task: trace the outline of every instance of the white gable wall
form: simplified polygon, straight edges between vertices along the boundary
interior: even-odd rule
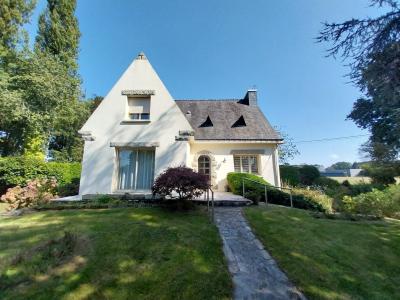
[[[110,147],[111,142],[123,143],[136,142],[142,142],[159,143],[160,146],[155,149],[155,176],[169,166],[187,165],[189,153],[188,143],[175,141],[175,136],[177,136],[180,130],[193,130],[147,59],[135,59],[111,90],[82,128],[80,132],[90,132],[95,139],[94,141],[85,141],[80,190],[80,195],[100,193],[100,194],[113,192],[113,180],[115,180],[116,151],[114,147]],[[151,96],[150,111],[150,123],[134,124],[130,123],[126,124],[120,122],[126,120],[127,96],[120,94],[124,90],[154,90],[156,94]]]

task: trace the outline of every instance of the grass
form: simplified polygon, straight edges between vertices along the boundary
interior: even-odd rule
[[[268,209],[264,207],[251,207],[245,209],[245,214],[251,226],[259,238],[291,280],[302,290],[309,299],[396,299],[400,294],[400,274],[399,270],[400,258],[400,221],[392,220],[369,222],[365,221],[357,222],[341,220],[319,219],[315,218],[308,212],[296,209],[284,208],[270,205]]]
[[[6,212],[6,207],[7,209],[8,204],[3,202],[0,202],[0,213],[2,213]]]
[[[12,218],[0,217],[0,299],[180,299],[224,299],[231,297],[231,280],[224,258],[220,241],[216,227],[211,224],[207,216],[200,211],[186,213],[165,211],[157,208],[127,208],[123,209],[46,211]]]

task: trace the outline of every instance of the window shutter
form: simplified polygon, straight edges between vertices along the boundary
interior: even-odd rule
[[[128,98],[128,102],[129,112],[130,114],[135,113],[140,113],[138,114],[145,113],[150,113],[150,99],[148,98]]]

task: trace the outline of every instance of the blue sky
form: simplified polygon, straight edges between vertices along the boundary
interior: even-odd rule
[[[82,33],[79,62],[84,91],[87,97],[106,94],[137,54],[143,50],[174,98],[241,98],[247,89],[256,86],[259,94],[259,104],[272,124],[279,127],[297,141],[366,134],[349,121],[344,121],[354,102],[360,94],[344,75],[349,71],[340,61],[325,57],[327,45],[315,43],[315,38],[322,27],[321,21],[342,21],[355,17],[375,16],[381,12],[376,8],[369,8],[367,0],[297,0],[251,0],[204,0],[200,1],[176,0],[167,1],[137,0],[78,0],[77,15]],[[299,155],[290,163],[310,163],[328,166],[336,161],[361,161],[358,148],[368,137],[361,137],[352,139],[298,144]],[[36,34],[38,14],[45,8],[46,1],[39,0],[31,24],[27,27],[32,39]]]

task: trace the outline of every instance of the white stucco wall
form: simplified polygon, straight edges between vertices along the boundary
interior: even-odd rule
[[[100,193],[112,193],[115,187],[113,181],[116,177],[116,151],[114,147],[110,147],[111,142],[123,143],[136,142],[160,143],[155,152],[155,176],[169,166],[175,166],[187,164],[189,153],[188,142],[174,141],[180,130],[193,130],[147,59],[135,59],[114,86],[82,128],[80,132],[90,132],[95,139],[94,141],[85,141],[80,189],[79,193],[82,195]],[[154,90],[156,94],[151,96],[150,113],[151,122],[140,124],[126,124],[120,123],[126,119],[127,96],[121,94],[122,90]]]
[[[226,177],[229,172],[234,172],[234,166],[232,150],[262,150],[265,154],[254,154],[258,156],[258,165],[259,175],[263,177],[268,182],[276,186],[280,186],[280,182],[278,161],[277,146],[276,144],[261,143],[243,143],[221,142],[196,142],[196,141],[191,144],[190,151],[190,166],[197,170],[197,165],[196,161],[199,155],[208,153],[215,158],[215,163],[211,165],[214,170],[216,177],[213,184],[217,185],[219,191],[225,191],[227,184]]]

